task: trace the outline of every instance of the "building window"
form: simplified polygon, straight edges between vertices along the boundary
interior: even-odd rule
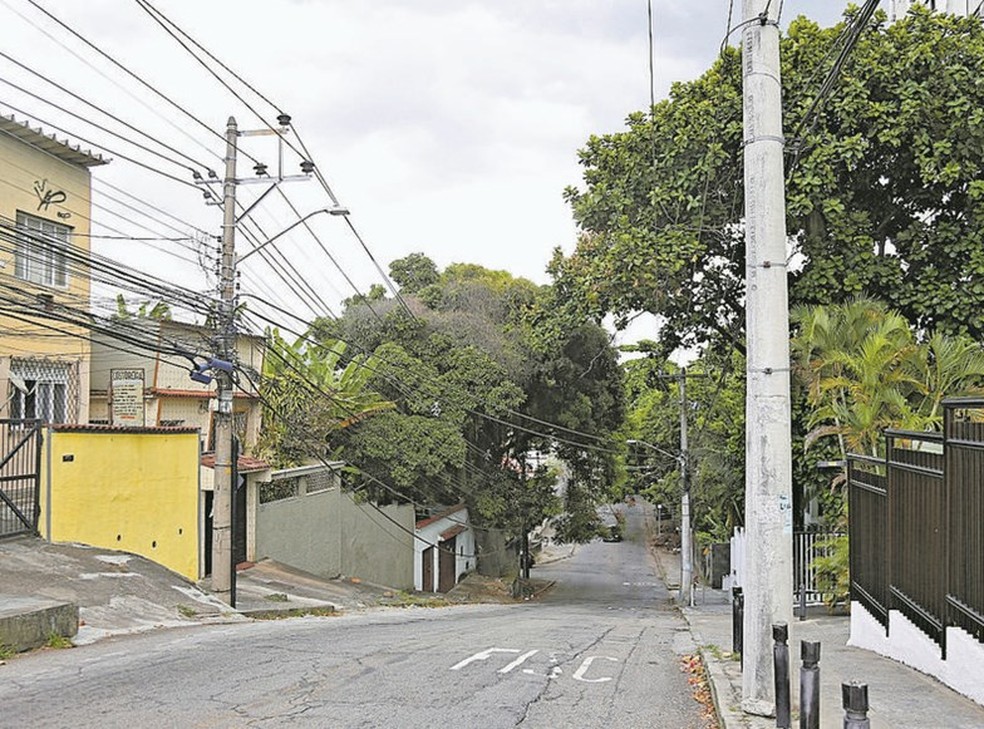
[[[17,236],[15,260],[15,274],[17,278],[50,287],[66,287],[68,282],[67,263],[67,250],[70,243],[70,228],[66,226],[18,211],[17,216]]]
[[[10,395],[9,410],[11,418],[17,420],[30,420],[37,419],[47,423],[69,423],[69,407],[68,394],[70,378],[70,365],[37,361],[13,359],[11,363],[10,376]]]

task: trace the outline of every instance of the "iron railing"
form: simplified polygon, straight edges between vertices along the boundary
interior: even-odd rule
[[[886,458],[880,459],[850,454],[848,461],[851,593],[888,631],[890,610],[898,610],[946,651],[946,629],[950,626],[960,627],[984,643],[984,399],[961,399],[944,400],[944,429],[942,433],[921,433],[898,430],[886,430]]]

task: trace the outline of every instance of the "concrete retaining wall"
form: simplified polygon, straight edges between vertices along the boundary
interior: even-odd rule
[[[947,658],[943,661],[940,647],[900,612],[893,610],[889,612],[889,628],[887,635],[884,627],[858,602],[851,603],[851,630],[848,645],[866,649],[893,659],[934,677],[978,703],[984,706],[984,645],[960,628],[948,628],[946,636]]]
[[[250,558],[256,561],[268,558],[322,577],[332,578],[342,575],[358,577],[368,582],[404,589],[413,588],[413,546],[414,512],[412,505],[378,506],[357,501],[336,484],[324,490],[322,481],[318,480],[318,489],[310,492],[306,469],[296,469],[302,477],[292,495],[262,503],[256,498],[255,541]]]

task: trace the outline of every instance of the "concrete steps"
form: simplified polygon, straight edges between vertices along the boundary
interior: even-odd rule
[[[79,622],[79,609],[76,604],[47,599],[0,594],[0,647],[17,652],[29,650],[45,645],[53,635],[71,638],[77,634]]]

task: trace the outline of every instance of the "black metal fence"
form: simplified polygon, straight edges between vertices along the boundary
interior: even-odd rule
[[[851,594],[888,630],[888,610],[899,610],[946,651],[946,627],[959,626],[984,643],[984,399],[959,398],[944,401],[944,433],[921,433],[897,430],[886,430],[886,459],[852,455],[848,458]]]
[[[36,533],[37,527],[39,497],[41,446],[41,422],[36,420],[21,420],[1,419],[0,424],[0,538],[14,535]]]

